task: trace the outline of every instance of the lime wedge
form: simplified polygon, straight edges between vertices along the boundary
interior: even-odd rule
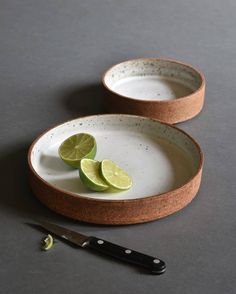
[[[101,174],[103,178],[110,187],[121,190],[125,190],[129,189],[132,185],[132,180],[130,176],[123,170],[110,160],[106,159],[104,159],[101,163],[100,170],[101,168]]]
[[[97,150],[95,138],[91,135],[86,133],[80,133],[72,136],[66,139],[60,146],[58,152],[62,160],[67,164],[75,168],[79,168],[80,160],[83,158],[94,158],[96,154],[96,150]]]
[[[79,172],[81,181],[83,182],[85,186],[94,191],[103,191],[108,189],[109,187],[106,183],[101,177],[99,171],[100,173],[100,162],[95,160],[89,159],[85,159],[85,158],[80,161],[80,165]]]
[[[42,246],[41,248],[46,251],[52,248],[54,241],[53,242],[53,238],[49,233],[46,238],[44,238],[42,242]]]

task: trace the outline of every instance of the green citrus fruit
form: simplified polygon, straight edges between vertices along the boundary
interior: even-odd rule
[[[45,239],[44,237],[42,244],[42,248],[41,246],[42,250],[48,251],[47,250],[51,249],[54,243],[53,238],[49,233]]]
[[[93,159],[95,157],[96,153],[97,147],[95,139],[92,135],[85,133],[80,133],[72,136],[66,139],[60,146],[58,152],[61,158],[64,162],[72,167],[77,168],[79,168],[81,158],[89,158]]]
[[[106,159],[103,159],[100,165],[100,168],[101,174],[103,178],[110,187],[120,190],[125,190],[129,189],[132,185],[132,180],[130,176],[123,170],[110,160]]]
[[[104,191],[108,189],[109,187],[103,179],[101,178],[100,173],[100,162],[95,160],[83,158],[80,162],[79,172],[81,181],[83,182],[85,186],[94,191]]]

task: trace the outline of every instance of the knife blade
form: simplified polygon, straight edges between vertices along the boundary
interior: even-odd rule
[[[165,262],[158,258],[154,257],[132,250],[129,248],[118,245],[93,236],[87,236],[82,234],[57,225],[55,224],[44,221],[37,221],[38,224],[47,231],[76,245],[83,248],[88,248],[97,251],[101,253],[131,264],[137,265],[147,269],[153,274],[161,274],[165,272],[166,268]]]

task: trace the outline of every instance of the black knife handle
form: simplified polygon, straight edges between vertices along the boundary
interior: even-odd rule
[[[158,258],[149,256],[130,249],[112,243],[95,237],[91,237],[86,245],[86,246],[99,252],[113,257],[123,261],[143,267],[147,269],[153,274],[161,274],[165,272],[166,268],[165,263],[161,260]]]

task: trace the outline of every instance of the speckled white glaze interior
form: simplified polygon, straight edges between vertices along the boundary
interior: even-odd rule
[[[99,115],[80,118],[62,124],[50,130],[41,136],[33,145],[30,156],[30,161],[35,172],[40,177],[53,186],[76,194],[82,196],[100,199],[113,200],[142,198],[148,196],[160,194],[177,188],[188,182],[198,171],[201,160],[201,156],[198,148],[195,142],[183,132],[176,128],[151,119],[137,116],[123,115]],[[81,132],[86,132],[91,134],[96,138],[97,144],[97,152],[96,159],[101,160],[106,158],[112,160],[130,174],[133,179],[133,185],[131,189],[127,191],[116,193],[93,192],[88,190],[80,181],[78,170],[70,168],[59,158],[58,151],[59,145],[67,138],[72,135]]]
[[[107,71],[104,77],[104,82],[107,87],[114,92],[123,96],[141,100],[169,100],[187,96],[191,94],[200,88],[202,80],[200,74],[191,67],[174,61],[158,59],[136,59],[117,64]]]

